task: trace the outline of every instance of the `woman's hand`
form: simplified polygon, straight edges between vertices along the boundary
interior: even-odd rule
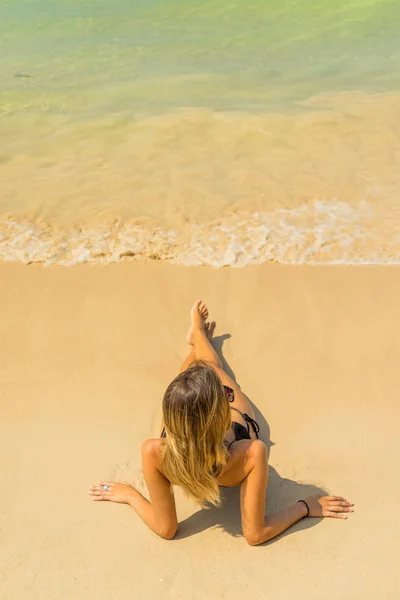
[[[116,502],[121,503],[128,503],[129,497],[134,489],[130,484],[106,481],[102,481],[95,485],[89,486],[89,493],[92,497],[92,500],[99,501],[99,500]],[[104,489],[105,485],[108,489]]]
[[[339,496],[324,496],[319,494],[315,494],[304,499],[309,507],[309,517],[329,517],[347,519],[347,513],[354,512],[354,504]]]

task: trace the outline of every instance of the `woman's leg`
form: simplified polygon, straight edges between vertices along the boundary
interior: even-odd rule
[[[180,368],[180,373],[184,372],[187,369],[195,362],[197,358],[194,346],[192,345],[189,353],[183,362]],[[205,334],[208,340],[211,340],[215,329],[215,322],[210,323],[205,323],[204,328]],[[164,422],[162,418],[160,429],[160,436],[164,427]]]
[[[187,369],[196,361],[196,355],[194,349],[195,348],[192,348],[182,364],[179,373],[183,372]]]
[[[222,369],[222,365],[219,357],[212,345],[210,341],[213,335],[216,325],[214,321],[209,325],[206,321],[208,317],[208,309],[201,301],[197,301],[191,309],[191,325],[187,337],[187,341],[191,346],[196,356],[196,360],[202,359],[210,363],[216,367]]]
[[[196,355],[195,347],[191,345],[191,349],[188,355],[185,359],[180,369],[180,373],[184,371],[192,365],[198,358]],[[208,323],[207,321],[204,326],[205,333],[208,341],[209,345],[214,353],[215,352],[210,343],[211,338],[212,339],[216,324],[215,322]]]
[[[204,303],[197,301],[192,308],[191,313],[191,325],[188,333],[187,340],[194,351],[196,360],[203,359],[210,363],[218,375],[223,385],[230,387],[234,390],[235,401],[231,404],[243,413],[247,413],[250,417],[254,418],[254,411],[248,399],[233,379],[223,370],[220,358],[211,344],[209,336],[207,334],[207,325],[206,320],[208,317],[208,310]],[[213,327],[212,334],[215,328],[215,321],[210,325]],[[240,414],[237,414],[238,419],[241,423]],[[236,419],[236,410],[235,412],[235,421]]]

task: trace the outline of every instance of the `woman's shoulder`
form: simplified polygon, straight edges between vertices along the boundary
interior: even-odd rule
[[[260,440],[251,440],[243,439],[234,443],[231,447],[229,459],[223,472],[218,481],[221,486],[235,486],[242,483],[256,463],[267,460],[267,449],[265,444]]]
[[[160,463],[160,450],[161,446],[164,442],[164,440],[160,438],[156,438],[154,439],[148,439],[144,441],[141,448],[142,452],[142,457],[146,456],[147,458],[152,460],[158,467]]]
[[[142,444],[142,452],[144,452],[148,454],[153,454],[159,451],[160,447],[164,443],[164,439],[160,438],[152,438],[145,440]]]

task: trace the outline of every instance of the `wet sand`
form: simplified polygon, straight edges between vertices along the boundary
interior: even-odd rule
[[[150,117],[124,117],[113,114],[73,124],[65,117],[55,116],[43,121],[21,120],[19,115],[0,123],[0,136],[5,138],[0,152],[0,259],[70,266],[90,262],[105,264],[125,260],[157,259],[187,266],[243,266],[274,261],[287,264],[400,264],[399,172],[400,168],[400,93],[372,94],[354,92],[316,95],[290,113],[219,112],[204,108],[179,110]]]
[[[62,268],[0,263],[0,317],[1,479],[0,504],[2,525],[1,578],[2,598],[105,600],[110,598],[239,599],[395,599],[400,591],[398,572],[400,523],[398,517],[399,402],[398,397],[400,269],[396,267],[299,267],[272,265],[234,269],[184,268],[165,263],[139,263]],[[201,511],[176,492],[180,533],[172,542],[163,541],[150,532],[129,506],[91,502],[87,487],[102,478],[128,481],[143,489],[140,468],[140,443],[159,432],[161,395],[186,354],[185,336],[190,305],[198,296],[206,300],[217,325],[216,347],[258,410],[263,437],[270,449],[270,477],[267,494],[267,513],[279,509],[317,489],[345,496],[355,502],[356,512],[346,521],[308,519],[301,521],[278,538],[260,548],[249,547],[241,536],[237,490],[229,490],[222,510]]]

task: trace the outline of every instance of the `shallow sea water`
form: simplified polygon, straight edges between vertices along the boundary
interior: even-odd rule
[[[160,259],[188,265],[239,266],[270,261],[293,263],[400,263],[400,65],[400,2],[385,0],[324,1],[320,0],[253,2],[199,1],[55,0],[0,0],[0,142],[0,259],[70,265],[85,262],[108,262],[139,259]]]

